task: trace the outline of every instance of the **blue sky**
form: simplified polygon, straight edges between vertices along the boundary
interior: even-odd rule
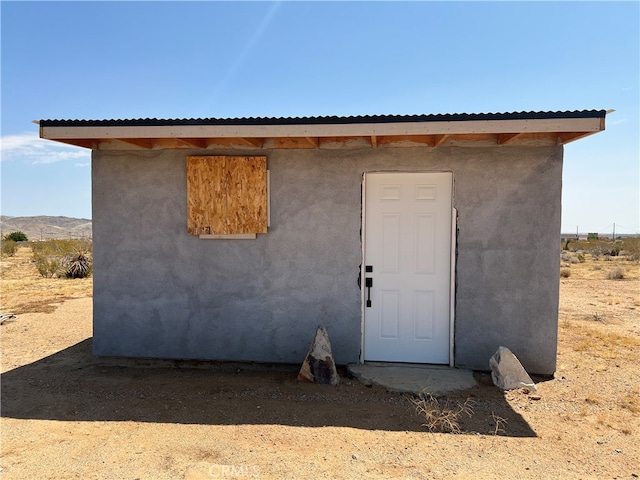
[[[640,233],[639,113],[640,9],[639,2],[440,2],[26,2],[1,1],[1,165],[2,181],[1,211],[3,215],[59,215],[91,218],[90,151],[38,140],[36,119],[166,118],[501,112],[598,109],[616,109],[607,119],[607,131],[565,146],[562,231],[610,232],[615,221],[619,233]]]

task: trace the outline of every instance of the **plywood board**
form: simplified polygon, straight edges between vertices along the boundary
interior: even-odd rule
[[[190,235],[222,235],[256,233],[267,233],[267,188],[266,157],[214,156],[189,156],[187,160],[187,230]]]

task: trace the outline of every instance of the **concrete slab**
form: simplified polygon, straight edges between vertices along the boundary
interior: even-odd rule
[[[347,371],[365,385],[377,384],[392,392],[418,394],[424,392],[435,394],[441,394],[475,387],[476,383],[471,370],[464,370],[438,366],[426,365],[373,362],[364,364],[347,364]]]

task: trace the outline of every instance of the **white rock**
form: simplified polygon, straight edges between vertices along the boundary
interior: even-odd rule
[[[493,383],[500,388],[504,390],[509,390],[524,387],[537,391],[537,387],[516,357],[507,347],[500,346],[494,355],[490,358],[489,362]]]

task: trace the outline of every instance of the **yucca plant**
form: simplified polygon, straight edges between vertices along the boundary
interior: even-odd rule
[[[92,262],[90,257],[81,252],[78,252],[73,256],[69,259],[65,273],[66,278],[85,278],[91,275],[92,271]]]

